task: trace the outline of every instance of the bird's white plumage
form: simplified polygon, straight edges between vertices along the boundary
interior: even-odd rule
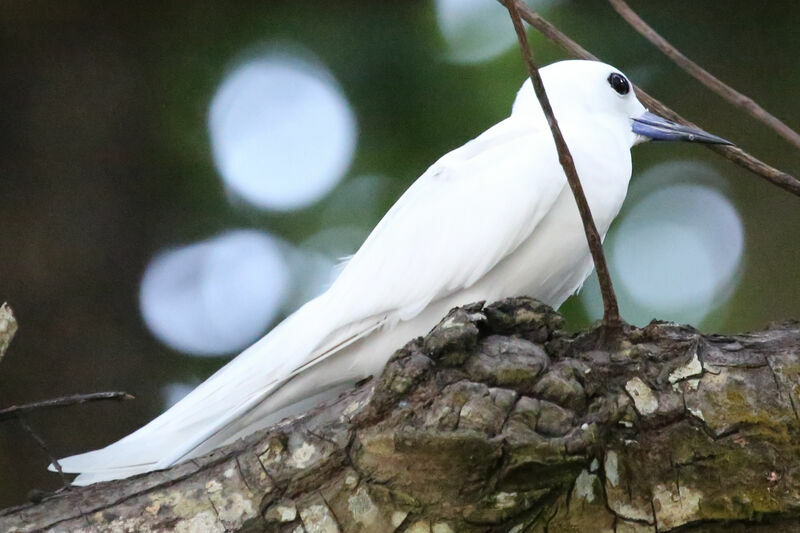
[[[166,467],[209,450],[260,428],[312,400],[341,391],[360,379],[379,372],[392,352],[412,337],[426,333],[453,305],[525,294],[557,306],[581,285],[592,267],[578,212],[559,162],[550,131],[528,81],[519,92],[511,116],[434,163],[405,193],[386,214],[326,293],[308,303],[166,412],[131,435],[102,449],[61,460],[64,471],[81,473],[75,483],[85,484]],[[633,94],[621,97],[605,81],[614,68],[598,62],[566,61],[543,68],[541,73],[559,123],[569,145],[600,232],[604,235],[623,202],[631,172],[630,148],[636,141],[630,121],[645,111]]]

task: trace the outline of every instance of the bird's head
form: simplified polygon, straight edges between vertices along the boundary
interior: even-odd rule
[[[623,133],[630,141],[631,146],[649,140],[694,142],[717,144],[733,144],[722,138],[708,133],[698,128],[681,125],[650,112],[639,101],[628,78],[616,68],[601,62],[580,60],[570,60],[554,63],[539,70],[555,115],[558,120],[571,120],[577,123],[588,117],[600,120]],[[512,115],[544,118],[529,78],[519,91],[512,110]]]

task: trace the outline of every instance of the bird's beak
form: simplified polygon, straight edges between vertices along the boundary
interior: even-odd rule
[[[730,141],[712,134],[706,132],[698,128],[686,126],[673,122],[648,111],[645,111],[640,117],[633,119],[632,131],[637,134],[648,139],[663,141],[678,141],[717,144],[734,145]]]

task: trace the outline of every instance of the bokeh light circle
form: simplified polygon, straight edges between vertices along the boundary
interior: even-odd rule
[[[352,161],[356,142],[356,120],[351,107],[330,73],[317,62],[300,55],[283,52],[269,52],[245,60],[224,79],[211,102],[208,123],[215,163],[226,186],[237,195],[258,208],[285,211],[304,207],[318,200],[333,188],[347,171]]]
[[[493,59],[511,47],[517,40],[506,8],[495,0],[435,0],[435,10],[438,26],[447,47],[447,60],[456,63],[478,63]],[[526,3],[538,12],[557,3],[561,0],[530,0]]]
[[[195,382],[190,383],[180,382],[172,382],[161,388],[162,401],[164,410],[170,408],[187,395],[199,384]]]
[[[734,277],[742,258],[744,243],[743,227],[738,214],[727,198],[718,191],[702,185],[677,184],[652,192],[636,204],[619,225],[610,257],[620,280],[636,303],[671,312],[693,309],[698,319],[714,306],[717,298],[725,295],[728,284]]]
[[[252,230],[234,230],[201,242],[163,252],[155,257],[147,267],[140,286],[140,309],[147,327],[160,341],[178,351],[194,355],[221,355],[237,351],[249,345],[261,335],[275,318],[285,298],[290,281],[289,271],[283,256],[280,243],[265,233]]]
[[[713,311],[724,305],[737,284],[744,254],[744,226],[735,206],[721,191],[725,184],[713,168],[701,163],[686,161],[669,161],[655,166],[633,180],[627,204],[615,227],[611,231],[605,247],[623,315],[630,323],[642,325],[656,318],[697,325]],[[594,275],[581,297],[592,316],[598,318],[603,311]]]

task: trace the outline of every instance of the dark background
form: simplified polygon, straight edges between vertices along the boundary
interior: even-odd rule
[[[443,36],[435,2],[61,2],[1,0],[0,5],[0,299],[12,304],[21,326],[17,337],[0,368],[0,406],[83,392],[124,389],[138,396],[133,402],[88,405],[30,417],[58,457],[99,447],[136,429],[164,409],[170,385],[183,391],[226,362],[227,357],[196,357],[171,349],[151,335],[140,314],[139,286],[148,263],[165,248],[200,242],[231,228],[263,230],[291,245],[313,246],[315,234],[340,224],[366,232],[404,189],[436,159],[506,116],[525,73],[515,45],[486,60],[467,62],[458,53],[474,45],[468,31],[453,42]],[[352,109],[359,130],[353,160],[338,189],[309,206],[288,212],[264,211],[230,199],[213,162],[207,121],[209,104],[224,77],[241,62],[244,52],[277,43],[301,47],[329,71]],[[771,320],[800,316],[796,237],[800,221],[799,201],[700,147],[661,144],[635,148],[632,193],[619,224],[642,198],[667,183],[702,183],[738,216],[742,254],[729,261],[703,310],[685,303],[667,308],[622,298],[625,317],[640,324],[652,317],[692,321],[704,330],[736,331],[762,327]],[[786,2],[633,2],[643,17],[688,55],[798,129],[800,64],[797,60],[799,4]],[[628,27],[603,1],[548,1],[543,13],[595,54],[618,67],[685,116],[782,169],[800,174],[799,153],[775,134],[730,107],[680,71]],[[0,507],[22,502],[29,488],[57,489],[58,477],[45,471],[47,458],[13,421],[0,425]],[[696,260],[667,230],[660,257],[675,261],[655,283],[667,295],[683,282],[668,276]],[[597,318],[595,287],[589,286],[584,297],[571,299],[564,307],[571,328],[578,328]],[[368,197],[349,200],[348,182],[381,175]],[[537,58],[542,65],[565,56],[531,32]],[[668,203],[659,216],[704,211],[703,202],[692,206],[678,198],[674,211]],[[651,177],[636,194],[637,175]],[[612,229],[610,247],[622,245]],[[643,262],[645,275],[659,265]],[[336,251],[354,247],[346,238]]]

